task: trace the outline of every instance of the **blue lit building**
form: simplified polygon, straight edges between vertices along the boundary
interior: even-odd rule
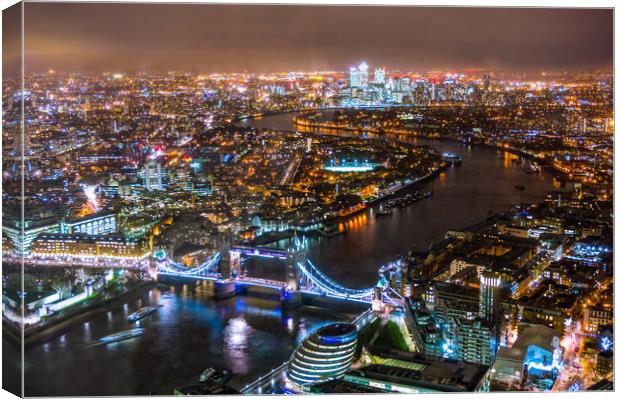
[[[358,331],[355,325],[347,323],[334,323],[321,328],[305,339],[292,355],[287,373],[288,377],[296,387],[303,391],[303,387],[317,381],[338,378],[342,377],[350,368],[356,351]]]
[[[335,161],[331,159],[328,164],[324,166],[324,169],[331,172],[339,172],[343,173],[354,172],[368,172],[374,170],[379,164],[375,162],[370,162],[367,160],[361,161],[355,158],[353,159],[344,159]]]
[[[356,67],[351,67],[350,70],[350,76],[349,78],[350,82],[350,86],[351,88],[355,88],[360,87],[360,82],[359,73]]]
[[[529,375],[537,375],[548,374],[552,377],[561,371],[562,355],[558,333],[551,328],[541,325],[535,325],[525,329],[511,348],[503,347],[499,349],[492,373],[492,378],[505,384],[516,384],[523,383]]]

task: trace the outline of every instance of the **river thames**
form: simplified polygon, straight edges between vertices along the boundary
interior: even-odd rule
[[[212,300],[208,285],[159,285],[141,297],[73,328],[62,335],[26,350],[26,396],[88,395],[169,394],[173,387],[194,383],[201,371],[210,366],[231,369],[235,375],[229,384],[238,389],[288,359],[300,340],[319,326],[334,321],[352,318],[359,308],[332,310],[304,307],[291,311],[283,311],[275,296],[259,292],[218,301]],[[463,158],[462,166],[450,168],[412,190],[434,190],[433,198],[414,203],[406,208],[396,208],[391,216],[376,218],[372,208],[344,224],[345,233],[331,238],[311,238],[306,240],[308,258],[333,279],[354,289],[375,285],[379,266],[414,248],[425,249],[434,241],[441,240],[447,229],[464,227],[484,220],[491,211],[502,211],[519,202],[541,202],[553,185],[552,174],[529,175],[511,161],[512,155],[481,146],[466,147],[457,142],[416,139],[411,142],[432,146],[441,152],[454,152]],[[146,330],[142,337],[104,346],[89,346],[90,341],[131,327],[126,316],[141,306],[157,303],[164,307],[141,323]],[[296,114],[290,113],[244,121],[241,125],[278,130],[293,130],[292,119]],[[283,278],[283,268],[259,262],[249,266],[253,274]],[[4,348],[17,358],[19,350],[16,344]],[[526,190],[516,190],[514,185],[524,185]]]
[[[307,254],[312,261],[334,279],[356,288],[370,286],[376,282],[378,266],[396,258],[397,254],[404,254],[413,248],[426,249],[433,242],[441,239],[447,230],[452,228],[459,229],[485,220],[490,211],[503,211],[517,203],[528,202],[535,203],[543,201],[553,184],[553,176],[549,173],[529,175],[511,161],[515,156],[503,151],[499,153],[493,148],[481,146],[465,146],[457,142],[444,140],[410,139],[394,136],[379,139],[398,139],[420,145],[428,145],[442,152],[454,153],[464,158],[461,166],[449,168],[436,178],[408,190],[434,191],[431,200],[423,200],[404,208],[395,208],[391,216],[375,218],[376,207],[355,218],[346,225],[346,233],[338,236],[311,240]],[[266,116],[262,119],[244,121],[241,125],[280,130],[295,130],[292,121],[296,113]],[[339,134],[371,139],[368,135],[340,131]],[[515,184],[527,187],[523,191],[515,189]],[[314,131],[320,134],[329,134],[324,131]]]

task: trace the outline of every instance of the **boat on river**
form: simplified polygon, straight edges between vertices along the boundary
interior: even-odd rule
[[[144,330],[143,328],[136,328],[124,331],[106,336],[99,339],[98,341],[105,344],[125,340],[132,338],[137,337],[143,334]]]
[[[522,168],[526,173],[531,174],[539,174],[541,170],[540,166],[537,163],[533,162],[523,162],[522,164]]]
[[[128,320],[134,322],[139,320],[145,317],[158,310],[160,306],[147,306],[141,308],[137,311],[133,313],[128,316]]]
[[[443,161],[450,165],[454,165],[459,166],[461,165],[463,159],[459,156],[456,154],[448,152],[444,152],[442,155]]]
[[[389,208],[384,208],[383,205],[381,205],[376,213],[376,216],[379,217],[384,216],[388,216],[392,214],[393,213],[391,209]]]

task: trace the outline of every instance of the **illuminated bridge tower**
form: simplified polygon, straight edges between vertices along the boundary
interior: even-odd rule
[[[290,308],[300,306],[302,302],[302,298],[300,290],[305,282],[304,282],[299,269],[298,264],[305,264],[306,260],[305,251],[302,243],[296,235],[294,237],[292,246],[287,250],[286,259],[286,264],[285,268],[286,272],[285,280],[286,284],[286,288],[281,293],[281,299],[283,307]]]
[[[237,293],[237,286],[235,282],[235,278],[240,275],[240,252],[230,250],[230,242],[228,238],[224,238],[225,242],[221,246],[220,273],[221,277],[215,283],[215,298],[227,298],[233,296]]]

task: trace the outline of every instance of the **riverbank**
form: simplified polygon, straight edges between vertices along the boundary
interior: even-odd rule
[[[24,346],[28,347],[45,342],[58,336],[70,329],[87,321],[99,315],[117,307],[127,301],[140,296],[147,290],[155,286],[155,283],[151,281],[144,281],[116,296],[92,303],[87,306],[80,309],[80,311],[55,320],[48,324],[26,328],[24,335]],[[12,324],[3,320],[2,325],[3,331],[17,343],[21,343],[21,330]]]
[[[463,144],[478,145],[508,152],[539,163],[549,168],[558,175],[565,177],[571,174],[560,168],[552,162],[520,149],[513,147],[507,147],[501,144],[495,144],[480,142],[465,143],[457,138],[443,136],[438,134],[423,134],[412,131],[404,131],[382,130],[374,128],[363,128],[347,126],[337,126],[321,123],[314,123],[300,122],[296,116],[291,121],[292,126],[318,130],[321,129],[335,131],[345,131],[351,133],[367,132],[379,136],[391,135],[422,139],[454,142]],[[260,120],[264,117],[270,117],[295,113],[302,113],[316,111],[331,111],[352,109],[356,108],[336,107],[327,107],[329,108],[311,109],[301,109],[273,112],[262,114],[258,117],[250,116],[244,118],[240,118],[235,122],[242,123],[252,120]],[[403,108],[421,108],[416,106],[395,106],[377,106],[359,107],[357,108],[370,109]],[[295,132],[297,129],[273,129],[289,132]],[[319,131],[315,131],[310,133],[321,135]]]
[[[439,167],[431,172],[409,183],[404,184],[396,189],[390,193],[372,200],[365,203],[369,205],[374,205],[379,204],[386,201],[390,197],[406,190],[407,189],[423,184],[436,177],[443,171],[449,168],[449,165],[444,165]]]
[[[358,132],[366,132],[380,136],[390,135],[410,137],[431,140],[446,140],[465,144],[480,145],[499,150],[505,151],[539,163],[543,166],[551,168],[560,175],[568,177],[569,173],[557,167],[554,163],[518,148],[497,144],[478,142],[465,143],[462,141],[452,137],[448,137],[436,134],[423,134],[413,131],[403,131],[385,130],[374,128],[363,128],[347,126],[335,126],[325,123],[315,123],[301,122],[297,116],[291,120],[295,127],[299,126],[306,129],[320,130],[321,129],[335,131],[344,131],[352,133]],[[315,134],[321,134],[318,132],[312,132]]]

